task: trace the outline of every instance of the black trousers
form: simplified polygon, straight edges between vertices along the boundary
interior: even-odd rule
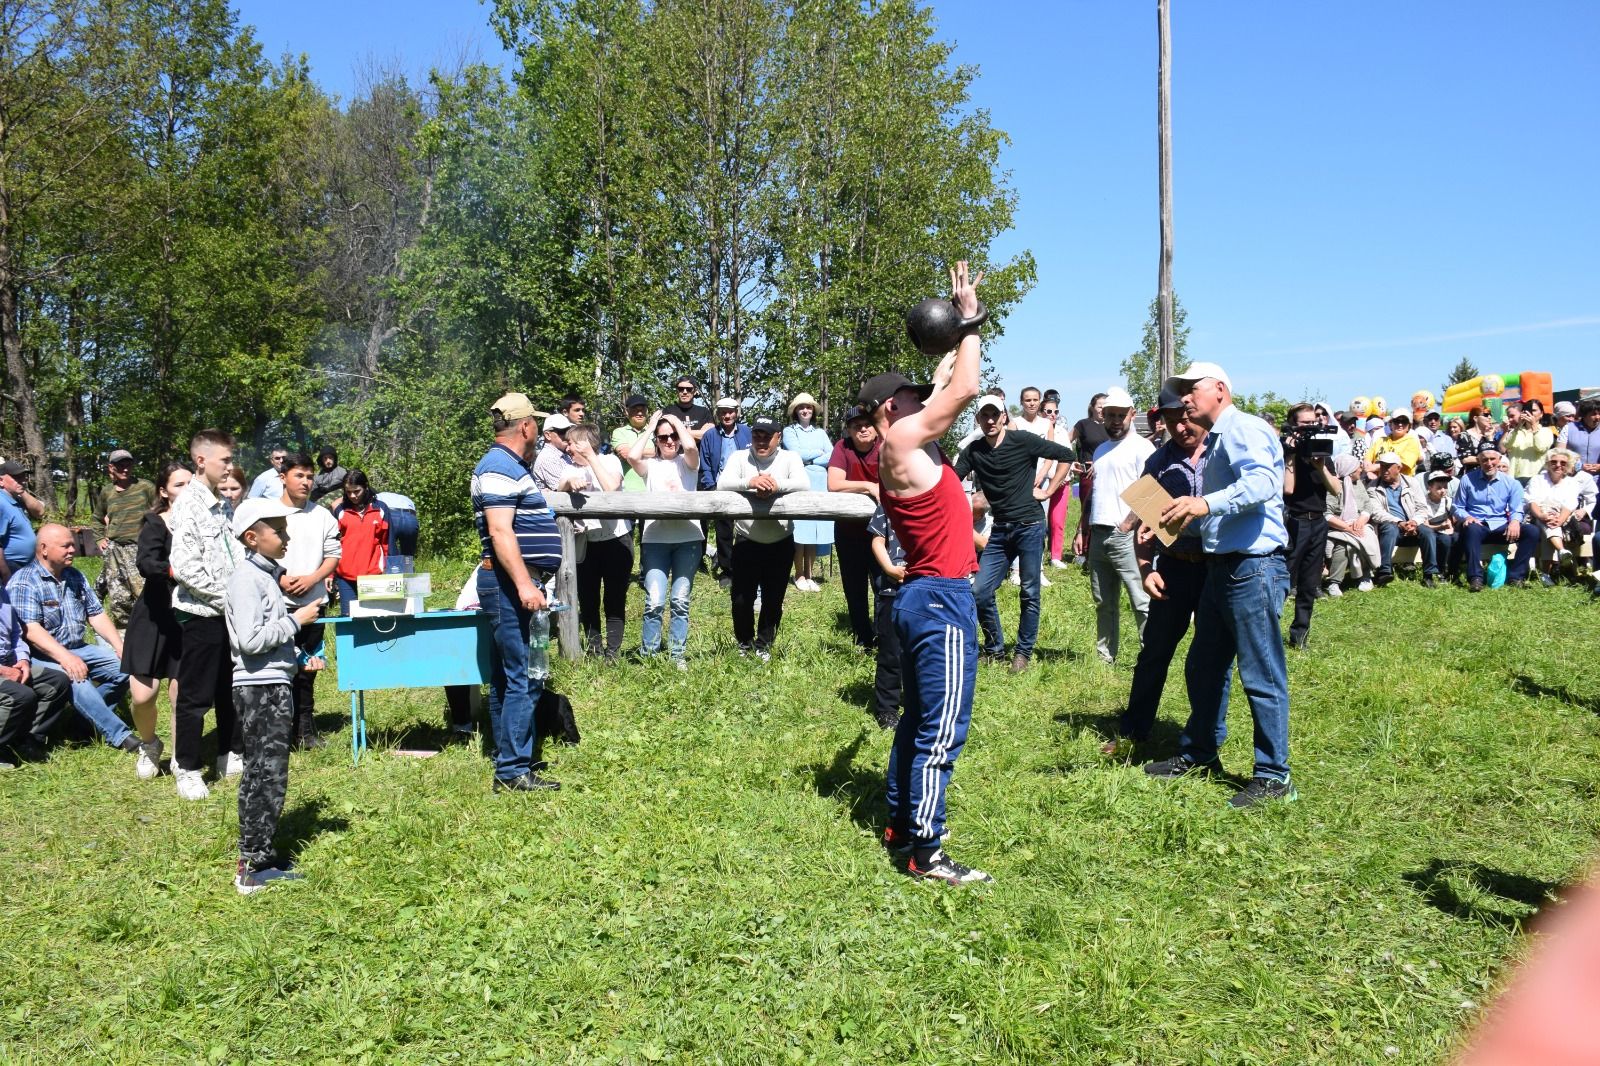
[[[206,712],[215,706],[219,756],[230,751],[243,754],[242,736],[232,700],[232,660],[226,622],[222,617],[187,616],[183,622],[183,652],[176,670],[179,692],[175,713],[174,755],[179,769],[201,770],[201,743]]]
[[[893,597],[879,594],[875,600],[876,638],[875,711],[878,719],[897,714],[901,701],[901,650],[893,619]]]
[[[59,727],[65,714],[71,707],[71,683],[64,674],[45,672],[31,675],[28,683],[0,679],[0,755],[29,737],[42,746]]]
[[[1309,632],[1314,603],[1321,586],[1321,580],[1325,564],[1328,527],[1325,515],[1303,516],[1285,512],[1285,523],[1292,542],[1288,564],[1290,579],[1295,588],[1295,612],[1290,631],[1291,642],[1304,642]]]
[[[1164,554],[1158,558],[1156,567],[1164,582],[1165,599],[1151,598],[1139,653],[1135,664],[1128,704],[1119,722],[1118,734],[1141,742],[1148,739],[1154,723],[1172,659],[1177,647],[1188,630],[1200,600],[1206,577],[1206,565],[1203,559],[1191,562]]]
[[[791,536],[770,544],[741,538],[732,548],[733,568],[731,592],[731,610],[735,638],[741,647],[753,646],[759,649],[769,649],[775,640],[782,616],[784,599],[795,550],[794,540]],[[762,601],[759,622],[754,607],[758,591]]]
[[[835,544],[841,581],[846,600],[852,634],[856,644],[865,649],[873,648],[876,637],[869,604],[870,579],[876,567],[863,526],[843,523],[835,523]]]
[[[620,652],[625,624],[628,588],[633,564],[630,536],[587,543],[584,559],[577,566],[578,605],[580,624],[590,653],[597,654],[603,651],[614,658]],[[602,606],[605,623],[605,641],[602,649],[601,636]]]
[[[314,689],[319,672],[309,672],[302,669],[296,673],[292,683],[293,705],[293,735],[302,738],[316,736]],[[324,645],[325,624],[318,621],[301,627],[295,638],[295,645],[298,650],[307,654]]]
[[[714,570],[718,575],[732,577],[736,566],[734,526],[732,520],[718,519],[713,522],[715,534],[715,543]]]

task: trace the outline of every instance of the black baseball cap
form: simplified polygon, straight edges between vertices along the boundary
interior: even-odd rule
[[[775,434],[781,432],[781,428],[775,420],[769,417],[763,416],[755,420],[751,426],[751,433]]]
[[[846,411],[844,415],[844,421],[846,425],[853,421],[860,419],[870,419],[870,412],[858,404],[850,406]]]
[[[1184,410],[1184,404],[1181,396],[1175,389],[1164,385],[1160,390],[1156,407],[1157,411]]]
[[[624,409],[630,409],[636,406],[643,406],[648,408],[650,404],[647,398],[638,393],[634,393],[628,396],[624,404]]]
[[[921,400],[927,400],[933,391],[933,384],[916,385],[900,373],[890,372],[873,376],[865,382],[858,393],[858,403],[864,415],[872,415],[880,405],[902,389],[914,389]]]
[[[1499,454],[1500,450],[1494,441],[1485,439],[1479,443],[1477,450],[1477,454],[1492,451]],[[0,472],[4,472],[4,467],[0,467]]]
[[[22,464],[15,461],[8,461],[0,464],[0,476],[9,476],[20,480],[31,475],[31,471]]]

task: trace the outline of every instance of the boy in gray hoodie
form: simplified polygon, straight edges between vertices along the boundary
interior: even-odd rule
[[[298,667],[295,639],[300,627],[317,617],[321,605],[314,602],[289,613],[278,581],[285,571],[278,564],[288,548],[287,518],[293,510],[277,499],[255,498],[241,502],[232,519],[231,532],[245,547],[245,557],[228,579],[224,609],[233,663],[233,702],[242,726],[245,765],[239,789],[240,854],[235,881],[236,890],[245,896],[270,886],[275,881],[300,879],[290,863],[276,858],[271,847],[285,801],[293,714],[292,682]]]

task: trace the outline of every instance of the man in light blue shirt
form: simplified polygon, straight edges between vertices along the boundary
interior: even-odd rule
[[[1188,419],[1209,430],[1200,495],[1178,496],[1164,510],[1160,522],[1171,530],[1193,525],[1200,535],[1207,570],[1185,668],[1191,713],[1180,740],[1180,755],[1144,767],[1151,776],[1171,778],[1193,773],[1222,774],[1218,750],[1225,728],[1230,676],[1236,659],[1255,723],[1255,764],[1252,779],[1229,803],[1240,810],[1265,801],[1295,799],[1288,763],[1288,688],[1286,658],[1279,622],[1289,585],[1283,499],[1285,460],[1278,434],[1268,423],[1233,407],[1230,381],[1220,365],[1199,362],[1163,384],[1182,397]]]
[[[271,449],[269,456],[270,466],[256,477],[247,493],[247,498],[261,498],[276,499],[282,496],[284,489],[283,473],[287,463],[288,454],[285,446],[276,446]]]
[[[1502,454],[1492,441],[1484,440],[1477,450],[1478,464],[1460,479],[1455,496],[1455,506],[1461,526],[1461,540],[1466,559],[1469,592],[1477,593],[1485,587],[1482,548],[1485,543],[1517,544],[1515,556],[1507,560],[1507,584],[1514,587],[1525,585],[1530,563],[1538,551],[1540,532],[1534,524],[1521,522],[1524,506],[1523,489],[1518,481],[1500,469]]]

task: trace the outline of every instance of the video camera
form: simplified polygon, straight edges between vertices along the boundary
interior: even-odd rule
[[[1291,452],[1303,461],[1312,462],[1332,458],[1336,436],[1333,430],[1322,426],[1310,426],[1291,429],[1282,436],[1282,443],[1286,453]]]

